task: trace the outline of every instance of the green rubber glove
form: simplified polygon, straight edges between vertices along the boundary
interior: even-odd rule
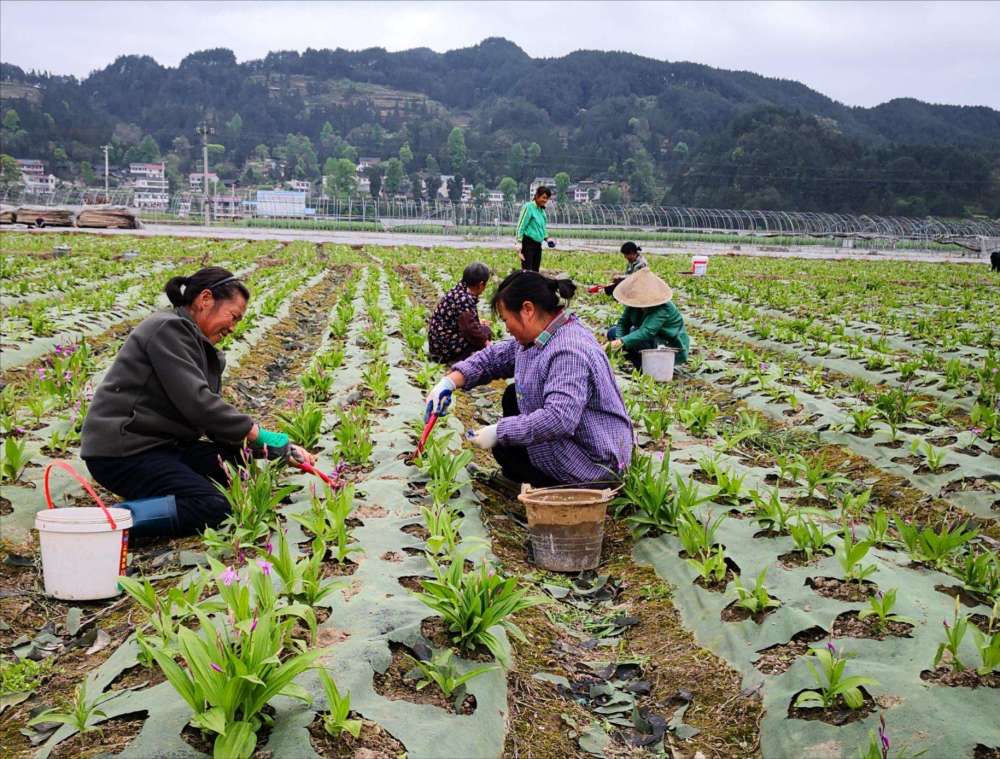
[[[267,447],[269,458],[283,458],[287,455],[289,447],[289,438],[287,434],[283,433],[270,431],[259,426],[257,438],[250,444],[256,448],[260,448]]]

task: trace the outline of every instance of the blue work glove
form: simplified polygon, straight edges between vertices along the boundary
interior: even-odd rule
[[[270,431],[258,426],[258,435],[256,439],[250,442],[251,446],[257,449],[262,449],[266,447],[267,453],[269,459],[282,459],[287,457],[290,443],[288,435],[284,433]]]
[[[454,382],[446,376],[435,385],[428,395],[426,400],[425,417],[425,423],[429,420],[431,415],[444,416],[452,400],[452,394],[456,387]]]

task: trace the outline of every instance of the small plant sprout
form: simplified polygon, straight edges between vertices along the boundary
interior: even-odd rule
[[[743,586],[741,580],[738,576],[734,582],[734,588],[737,594],[736,606],[745,610],[751,615],[755,615],[769,608],[778,608],[782,603],[769,595],[765,583],[767,568],[765,567],[757,576],[754,586],[749,589]]]
[[[870,488],[860,493],[854,493],[844,492],[840,498],[840,506],[843,514],[853,519],[858,519],[869,504],[872,493]]]
[[[281,428],[289,437],[292,441],[309,450],[315,449],[319,442],[323,421],[323,412],[322,407],[310,400],[305,402],[298,411],[292,411],[278,415]]]
[[[844,475],[828,470],[824,461],[817,457],[806,462],[801,474],[803,482],[807,489],[806,498],[813,498],[817,493],[818,489],[822,488],[829,498],[835,487],[849,484],[850,482]]]
[[[994,605],[985,631],[973,624],[970,629],[974,642],[981,659],[981,664],[977,669],[977,674],[986,675],[996,671],[1000,671],[1000,629],[997,625],[997,619],[1000,612],[1000,599]]]
[[[766,500],[757,490],[752,490],[750,494],[755,506],[755,518],[761,527],[772,532],[781,533],[787,532],[790,519],[799,513],[794,507],[783,505],[778,488],[771,488]]]
[[[474,678],[499,668],[497,664],[473,668],[466,672],[460,674],[457,668],[452,662],[453,652],[449,649],[444,649],[434,654],[430,661],[423,661],[410,657],[415,668],[407,675],[408,679],[417,680],[416,689],[420,690],[433,683],[439,687],[446,698],[454,698],[456,709],[460,706],[465,697],[465,685]]]
[[[870,541],[857,541],[852,526],[845,525],[841,532],[841,542],[834,552],[841,566],[846,580],[859,583],[877,570],[876,565],[863,565],[862,562],[872,546]]]
[[[867,408],[850,412],[851,422],[851,431],[860,435],[864,435],[872,431],[873,423],[878,411],[875,407],[868,407]]]
[[[121,694],[121,690],[104,694],[100,694],[93,699],[89,699],[87,693],[87,680],[85,679],[75,689],[73,699],[67,705],[66,710],[52,709],[43,712],[29,721],[27,726],[33,726],[53,722],[69,725],[82,734],[93,732],[103,733],[96,723],[107,718],[107,714],[98,707]]]
[[[891,614],[895,605],[898,591],[894,588],[883,592],[879,591],[869,598],[869,608],[861,610],[858,615],[861,620],[871,616],[876,617],[876,627],[880,633],[887,629],[889,623],[897,623],[916,624],[913,619],[901,615]]]
[[[724,580],[728,568],[725,559],[725,553],[722,546],[714,546],[708,553],[686,559],[687,563],[695,569],[704,582],[717,584]]]
[[[956,595],[953,619],[951,624],[946,620],[942,621],[945,632],[945,640],[939,644],[933,661],[932,666],[937,667],[944,657],[945,652],[950,653],[951,665],[952,669],[957,672],[964,671],[965,667],[959,657],[959,648],[969,627],[968,616],[960,612],[960,600]]]
[[[871,514],[868,522],[869,536],[869,540],[876,546],[886,545],[889,540],[888,528],[889,526],[889,517],[888,512],[884,509],[879,509]]]
[[[821,526],[809,519],[804,519],[800,514],[794,524],[789,524],[789,532],[797,549],[803,553],[807,561],[811,561],[816,553],[828,551],[830,538],[837,533],[833,532],[824,532]]]
[[[891,747],[891,742],[886,730],[884,715],[880,714],[879,719],[879,725],[877,729],[869,731],[869,741],[867,746],[859,750],[858,759],[889,759],[889,751]],[[901,759],[897,753],[896,759]]]
[[[326,670],[320,670],[320,676],[325,691],[328,709],[322,716],[324,729],[330,735],[335,738],[339,737],[345,731],[357,739],[362,727],[362,720],[349,719],[350,711],[350,693],[345,693],[341,695],[335,683]]]
[[[27,452],[27,440],[19,439],[13,435],[7,435],[3,445],[3,458],[0,464],[0,481],[7,483],[12,483],[17,481],[30,460],[30,456]]]
[[[810,648],[810,654],[806,661],[820,690],[806,690],[799,694],[794,704],[796,708],[827,708],[834,705],[840,697],[849,709],[858,709],[863,705],[864,697],[860,689],[863,686],[878,686],[879,682],[872,678],[863,676],[843,676],[849,656],[840,655],[832,641],[823,646]]]

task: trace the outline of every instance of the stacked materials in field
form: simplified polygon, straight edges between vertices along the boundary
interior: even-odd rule
[[[76,220],[76,226],[91,228],[111,228],[134,229],[140,228],[140,223],[131,209],[123,206],[103,206],[86,206],[79,213]]]
[[[16,222],[40,227],[47,226],[58,226],[65,227],[74,225],[75,212],[68,208],[46,207],[20,207],[15,211]]]

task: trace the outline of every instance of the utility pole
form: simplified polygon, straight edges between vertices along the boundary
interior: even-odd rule
[[[106,204],[110,202],[109,189],[109,151],[110,145],[102,145],[104,156],[104,166],[105,170],[104,175],[105,200]]]
[[[206,226],[210,224],[210,214],[208,196],[208,181],[208,143],[207,138],[210,133],[214,133],[214,130],[209,127],[206,122],[202,122],[198,127],[197,131],[202,136],[203,158],[203,219]]]

